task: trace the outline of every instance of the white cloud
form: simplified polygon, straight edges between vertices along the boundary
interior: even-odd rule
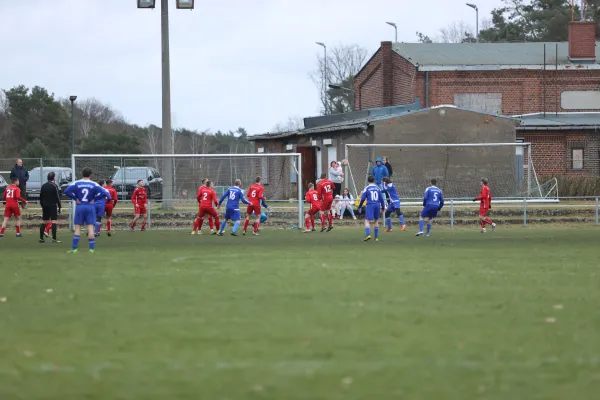
[[[243,126],[251,133],[262,133],[292,115],[314,116],[318,111],[318,90],[307,75],[315,68],[315,58],[322,50],[314,41],[322,41],[329,45],[357,43],[374,53],[382,40],[392,40],[394,32],[384,21],[392,20],[398,24],[399,41],[415,41],[416,30],[432,35],[452,20],[474,21],[474,11],[457,0],[429,0],[426,4],[407,0],[310,0],[294,1],[272,0],[232,0],[221,2],[197,0],[195,11],[175,10],[174,0],[170,0],[171,71],[172,107],[178,126],[193,129],[228,130]],[[0,64],[0,84],[6,89],[20,84],[43,86],[61,98],[75,93],[81,98],[96,97],[118,109],[129,121],[140,124],[161,124],[161,79],[160,10],[137,10],[135,0],[41,0],[19,1],[0,0],[0,45],[3,60]],[[480,18],[488,16],[492,8],[500,5],[500,0],[479,0]]]

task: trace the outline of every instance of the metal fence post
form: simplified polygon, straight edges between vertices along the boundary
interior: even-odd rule
[[[454,201],[452,198],[450,202],[451,203],[450,212],[450,219],[451,229],[455,228],[454,227]]]
[[[597,196],[595,199],[595,222],[597,226],[599,223],[599,199]]]
[[[523,226],[526,227],[527,225],[527,199],[524,199],[523,202]]]

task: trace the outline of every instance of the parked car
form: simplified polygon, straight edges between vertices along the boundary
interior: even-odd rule
[[[4,192],[8,185],[6,181],[4,179],[2,175],[0,175],[0,200],[2,199]]]
[[[29,171],[29,178],[26,189],[27,191],[27,200],[38,201],[40,194],[41,186],[47,182],[47,177],[48,173],[53,172],[56,174],[56,183],[59,187],[61,196],[65,189],[73,181],[73,176],[71,168],[65,167],[45,167],[41,168],[37,167]]]
[[[151,167],[125,167],[120,169],[112,176],[113,186],[117,191],[119,199],[131,199],[132,193],[136,189],[138,180],[143,180],[145,184],[147,193],[149,199],[158,200],[162,200],[163,190],[163,180],[157,170]]]

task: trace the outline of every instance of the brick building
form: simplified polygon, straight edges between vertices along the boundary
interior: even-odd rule
[[[354,82],[356,110],[410,103],[419,98],[425,107],[450,104],[479,111],[508,115],[545,112],[600,111],[600,64],[596,61],[595,22],[572,22],[569,28],[569,42],[554,43],[402,43],[382,42],[380,48],[357,74]]]

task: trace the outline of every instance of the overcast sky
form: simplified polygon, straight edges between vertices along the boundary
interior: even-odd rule
[[[200,130],[226,130],[244,127],[252,134],[268,132],[276,123],[285,121],[290,116],[310,116],[319,114],[318,90],[308,76],[316,67],[316,56],[323,51],[314,41],[324,42],[329,46],[340,44],[357,44],[368,49],[370,57],[382,40],[394,40],[394,31],[385,21],[398,23],[398,41],[415,42],[417,30],[436,37],[439,29],[454,20],[475,21],[474,11],[461,0],[217,0],[195,0],[195,11],[175,10],[175,0],[170,0],[171,74],[173,127]],[[75,94],[80,98],[95,97],[117,109],[131,123],[161,125],[161,75],[160,10],[137,10],[135,0],[0,0],[0,88],[7,89],[20,84],[28,86],[41,85],[60,98]],[[501,0],[474,0],[479,6],[481,19],[488,18],[492,9],[501,5]]]

